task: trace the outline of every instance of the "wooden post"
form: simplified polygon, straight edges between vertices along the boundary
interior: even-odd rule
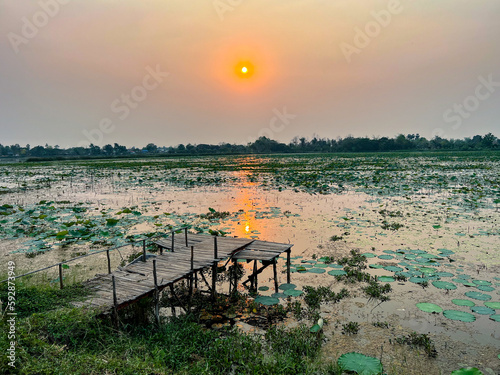
[[[186,227],[184,228],[185,236],[185,246],[188,247],[188,231],[187,233],[188,228]]]
[[[190,265],[189,284],[189,305],[188,303],[189,310],[190,312],[191,307],[191,303],[193,290],[194,276],[193,271],[194,273],[194,246],[191,246],[191,256]]]
[[[155,317],[157,325],[161,324],[160,323],[159,310],[159,293],[158,289],[157,276],[156,259],[153,259],[153,271],[155,290]]]
[[[290,284],[291,282],[290,270],[291,260],[290,255],[291,257],[291,251],[289,248],[287,251],[287,283]]]
[[[60,285],[60,289],[63,289],[63,278],[62,263],[59,263],[59,275]]]
[[[194,268],[194,246],[191,246],[191,264],[190,262],[191,268],[191,272],[193,272]]]
[[[115,277],[116,276],[112,275],[112,279],[113,295],[113,309],[114,321],[115,327],[118,327],[118,316],[117,309],[118,305],[117,303],[116,286]]]
[[[175,233],[173,230],[171,233],[171,251],[174,252],[174,237]]]
[[[159,246],[159,251],[161,256],[163,253],[163,247],[161,246]]]
[[[230,289],[229,293],[231,294],[231,284],[232,286],[232,291],[233,293],[237,291],[237,259],[235,258],[233,258],[233,269],[234,277],[232,278],[230,278]]]
[[[111,274],[111,266],[110,257],[109,250],[106,251],[107,256],[108,272],[108,274]]]
[[[143,240],[143,262],[146,262],[146,240]]]
[[[216,287],[217,271],[218,259],[217,261],[218,256],[217,239],[216,235],[215,237],[214,235],[214,262],[212,266],[212,299],[215,300],[216,292]]]
[[[277,261],[276,256],[273,260],[273,271],[274,281],[275,289],[275,293],[277,293],[279,292],[278,288],[277,271]]]
[[[254,290],[256,291],[258,287],[257,272],[257,260],[254,260],[253,275],[253,277],[252,282],[254,286]]]

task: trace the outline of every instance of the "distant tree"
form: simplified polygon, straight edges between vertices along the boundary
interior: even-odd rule
[[[103,145],[103,150],[106,155],[113,155],[113,150],[114,152],[113,146],[109,144],[108,144],[104,146]]]
[[[158,148],[155,144],[151,143],[150,143],[146,146],[146,150],[147,149],[149,153],[156,153],[158,149]]]

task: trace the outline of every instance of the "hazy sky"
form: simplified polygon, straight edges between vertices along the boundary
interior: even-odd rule
[[[458,138],[491,132],[500,136],[500,0],[113,0],[0,0],[0,144],[57,144],[63,147],[94,143],[100,145],[115,142],[129,146],[143,146],[150,142],[166,145],[230,142],[245,143],[262,135],[288,142],[295,136],[335,138],[339,136],[392,136],[402,133],[416,133],[429,138],[436,134],[449,138]],[[238,71],[243,66],[249,66],[246,75]]]

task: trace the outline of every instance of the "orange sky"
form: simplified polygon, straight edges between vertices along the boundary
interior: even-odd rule
[[[73,0],[62,6],[57,1],[0,0],[0,114],[0,143],[59,144],[63,146],[90,143],[87,134],[93,134],[103,144],[116,142],[130,146],[142,146],[150,142],[163,145],[230,142],[243,143],[269,131],[277,112],[285,111],[296,116],[282,126],[271,128],[273,138],[287,142],[294,136],[319,136],[333,138],[346,135],[391,136],[401,133],[417,133],[430,138],[438,128],[448,137],[455,138],[498,131],[500,87],[457,127],[443,119],[445,111],[474,93],[480,76],[493,75],[500,82],[500,21],[500,2],[493,0],[476,2],[464,0],[400,1],[400,9],[369,43],[347,59],[341,48],[342,44],[354,45],[355,28],[363,29],[374,20],[373,14],[386,11],[391,1],[315,0],[302,1],[226,0],[144,0]],[[123,105],[121,98],[135,90],[139,94],[148,68],[158,67],[169,74],[155,89],[143,91],[147,96],[129,106],[126,117],[113,109]],[[12,34],[22,37],[25,20],[32,21],[43,12],[40,3],[58,3],[58,9],[27,43],[15,45]],[[253,64],[253,75],[248,78],[239,77],[234,70],[241,61]],[[102,132],[98,126],[104,118],[112,121],[112,131]]]

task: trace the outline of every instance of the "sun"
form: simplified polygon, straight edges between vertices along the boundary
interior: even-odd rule
[[[235,67],[235,72],[238,77],[243,79],[247,79],[253,76],[253,75],[255,71],[254,67],[252,63],[248,61],[240,61]]]

